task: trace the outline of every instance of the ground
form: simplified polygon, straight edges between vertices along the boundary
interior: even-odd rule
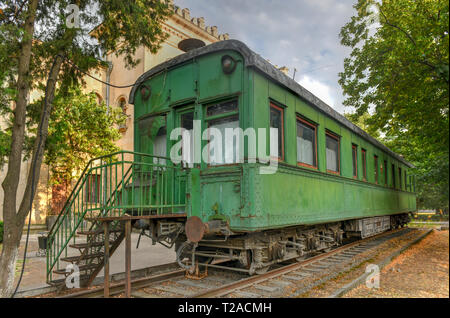
[[[379,289],[374,288],[370,289],[362,285],[343,296],[350,298],[376,298],[380,297],[401,298],[421,297],[432,298],[449,298],[449,231],[437,231],[435,230],[423,240],[406,251],[395,259],[381,271]]]
[[[434,230],[431,234],[396,258],[381,271],[380,284],[380,289],[369,289],[364,285],[360,286],[344,295],[344,297],[368,298],[385,297],[449,297],[449,232]],[[137,233],[132,233],[132,269],[136,269],[170,263],[175,260],[175,254],[173,250],[169,250],[159,244],[152,247],[150,239],[142,238],[140,247],[136,251]],[[37,234],[30,235],[29,250],[25,270],[20,290],[37,288],[46,286],[45,280],[46,270],[45,257],[36,256],[37,246]],[[124,241],[111,259],[111,273],[124,272]],[[330,281],[314,293],[310,293],[304,297],[326,297],[342,285],[341,282],[334,283]],[[23,252],[25,240],[25,234],[22,239],[19,258],[16,268],[16,283],[23,263]],[[353,270],[355,276],[347,280],[351,280],[364,273],[364,267],[359,270]],[[380,261],[387,255],[379,255]],[[376,263],[377,258],[369,261]],[[99,276],[104,275],[100,272]]]
[[[136,245],[139,235],[138,233],[132,233],[132,270],[170,263],[175,261],[175,253],[173,248],[170,250],[160,244],[152,245],[151,240],[145,237],[141,238],[140,244],[137,250]],[[28,251],[25,269],[19,291],[49,286],[46,283],[46,257],[37,256],[38,244],[38,234],[31,234],[29,240]],[[124,272],[125,268],[125,239],[110,259],[110,274]],[[22,237],[19,253],[19,259],[16,265],[15,285],[17,283],[23,263],[23,256],[26,236],[25,233]],[[103,270],[98,274],[103,277]]]

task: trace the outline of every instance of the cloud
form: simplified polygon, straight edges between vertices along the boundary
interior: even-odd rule
[[[316,94],[324,94],[319,97],[325,101],[333,101],[332,105],[337,111],[344,112],[342,104],[343,98],[342,90],[338,83],[338,73],[343,71],[343,61],[350,53],[350,49],[342,46],[339,37],[340,30],[350,19],[355,13],[353,6],[356,0],[285,0],[281,1],[269,0],[207,0],[174,0],[176,5],[190,8],[192,17],[198,17],[203,16],[207,25],[217,25],[220,33],[230,33],[230,38],[242,41],[258,54],[279,66],[287,66],[290,70],[289,74],[292,76],[296,68],[296,78],[302,80],[318,89]]]
[[[319,98],[333,108],[335,104],[335,101],[331,94],[331,90],[329,86],[309,77],[310,76],[304,76],[297,82],[301,85]]]

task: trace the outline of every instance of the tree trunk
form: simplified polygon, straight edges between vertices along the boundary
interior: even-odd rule
[[[48,135],[48,128],[56,86],[58,74],[59,74],[63,60],[62,53],[56,57],[50,71],[46,86],[46,91],[43,106],[43,110],[41,114],[40,123],[38,127],[38,134],[34,144],[33,150],[32,161],[23,198],[20,205],[17,215],[18,218],[24,220],[30,211],[30,202],[34,196],[40,175],[40,170],[43,159],[46,140]]]
[[[4,234],[3,247],[0,260],[0,297],[10,297],[13,292],[14,288],[15,268],[18,257],[19,246],[23,227],[23,223],[16,226],[15,222],[8,222],[9,226],[4,227]],[[6,217],[4,225],[6,225]]]
[[[14,272],[17,255],[24,219],[18,218],[16,214],[17,207],[16,202],[21,166],[25,129],[27,98],[29,93],[30,81],[29,76],[31,53],[35,19],[38,0],[30,0],[28,4],[26,19],[24,25],[24,34],[20,49],[19,65],[18,72],[17,87],[18,93],[14,111],[14,120],[12,130],[11,152],[8,159],[8,170],[2,185],[4,192],[3,210],[4,222],[4,229],[5,233],[0,263],[1,268],[0,279],[0,295],[3,297],[9,297],[13,290]]]
[[[23,227],[27,216],[30,212],[30,202],[34,196],[37,184],[39,180],[41,166],[43,158],[45,144],[48,132],[48,127],[56,85],[57,78],[63,61],[62,57],[58,55],[53,63],[47,83],[47,88],[40,123],[38,127],[38,132],[41,131],[41,134],[37,136],[35,141],[31,165],[23,198],[20,205],[18,212],[11,216],[8,212],[9,222],[5,216],[4,227],[9,229],[10,239],[5,231],[6,236],[4,243],[1,262],[2,269],[6,269],[0,275],[0,285],[2,297],[8,297],[13,293],[14,271],[15,265],[17,258],[17,253],[20,242]],[[5,201],[7,200],[5,194]]]

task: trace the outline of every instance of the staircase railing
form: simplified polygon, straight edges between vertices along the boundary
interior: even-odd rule
[[[115,153],[90,160],[69,196],[62,210],[48,235],[47,242],[47,282],[53,281],[53,269],[59,269],[60,257],[67,257],[69,252],[69,244],[72,240],[75,245],[77,238],[76,232],[86,230],[91,231],[100,230],[100,223],[91,220],[106,216],[117,217],[126,214],[137,216],[155,214],[160,215],[165,214],[184,213],[186,204],[185,197],[186,177],[181,166],[173,165],[169,158],[125,151]]]

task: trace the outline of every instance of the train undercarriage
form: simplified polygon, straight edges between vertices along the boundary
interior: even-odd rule
[[[389,230],[405,226],[409,221],[409,215],[405,213],[396,215],[376,217],[307,226],[303,225],[248,233],[231,233],[223,221],[215,221],[204,224],[197,223],[195,227],[189,227],[189,222],[159,220],[155,221],[137,222],[134,227],[140,228],[143,234],[151,238],[154,244],[159,243],[169,248],[175,247],[178,264],[191,273],[198,271],[198,267],[213,267],[224,268],[247,273],[251,275],[265,273],[273,264],[294,260],[299,261],[313,255],[328,251],[335,247],[342,245],[346,240],[352,240],[369,237]]]

